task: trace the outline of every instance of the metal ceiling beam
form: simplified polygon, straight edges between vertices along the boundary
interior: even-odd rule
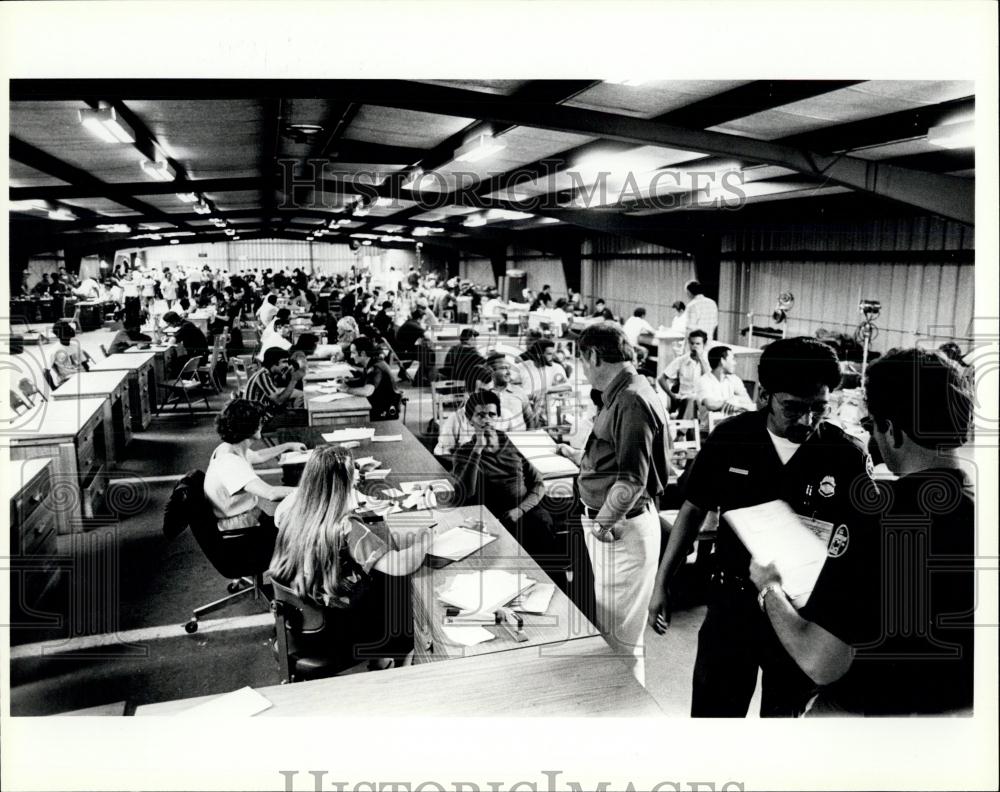
[[[276,194],[279,184],[277,159],[279,154],[282,127],[284,123],[283,114],[283,100],[271,98],[263,101],[263,136],[260,156],[259,169],[261,174],[262,212],[265,229],[271,229],[271,221],[277,202]]]
[[[106,197],[117,202],[121,199],[144,195],[155,195],[174,194],[178,192],[199,192],[197,193],[259,190],[262,185],[261,177],[228,177],[226,178],[196,179],[187,181],[182,184],[177,182],[138,182],[61,185],[9,188],[9,197],[11,201],[46,199],[60,200],[86,198]]]
[[[107,194],[107,184],[96,177],[18,139],[11,136],[9,142],[10,158],[23,164],[68,183],[87,186],[100,193],[99,197],[108,198],[132,210],[161,221],[176,224],[168,214],[146,203],[127,197],[110,198]],[[182,227],[188,228],[186,223],[181,222]],[[115,222],[112,217],[108,222]]]
[[[642,145],[654,145],[783,166],[816,178],[914,205],[927,211],[971,225],[975,224],[974,184],[956,177],[922,172],[887,164],[862,160],[848,156],[820,154],[780,144],[716,132],[697,130],[616,114],[557,105],[540,108],[470,91],[405,82],[412,89],[406,93],[401,86],[390,86],[368,98],[369,103],[434,113],[596,136]]]

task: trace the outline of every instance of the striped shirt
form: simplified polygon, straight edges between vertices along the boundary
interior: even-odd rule
[[[251,401],[264,405],[270,412],[274,412],[276,408],[274,396],[281,391],[275,384],[268,369],[261,367],[249,377],[246,387],[245,398]]]

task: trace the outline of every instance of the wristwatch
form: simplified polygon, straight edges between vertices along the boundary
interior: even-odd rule
[[[762,612],[766,612],[766,602],[765,602],[767,594],[773,591],[779,593],[783,596],[786,596],[781,584],[776,582],[772,582],[763,587],[760,591],[757,598],[758,604]]]

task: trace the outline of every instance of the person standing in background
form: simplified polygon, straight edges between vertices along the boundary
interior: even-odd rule
[[[696,329],[702,330],[710,341],[716,337],[718,322],[718,305],[714,300],[704,295],[704,288],[698,281],[692,280],[686,284],[688,299],[686,308],[687,326],[689,332]]]

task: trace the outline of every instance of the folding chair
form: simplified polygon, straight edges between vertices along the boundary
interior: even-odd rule
[[[432,417],[431,422],[433,428],[428,426],[428,434],[436,434],[450,415],[462,408],[467,395],[465,382],[460,380],[436,380],[431,382]]]
[[[671,420],[671,430],[674,434],[675,439],[673,444],[675,457],[674,462],[680,468],[686,467],[688,463],[700,451],[701,443],[701,430],[699,421],[694,419]],[[680,459],[684,459],[681,465]]]
[[[243,356],[230,358],[229,363],[229,368],[234,374],[236,381],[236,388],[234,394],[235,397],[242,397],[245,391],[251,373]]]
[[[227,338],[224,334],[220,334],[216,336],[207,364],[199,366],[197,370],[199,376],[203,382],[213,388],[217,393],[221,393],[225,383],[220,383],[215,376],[216,368],[219,364],[225,362],[225,345]]]
[[[42,401],[49,401],[43,392],[37,388],[34,382],[28,377],[23,377],[18,384],[18,388],[22,396],[28,401],[29,405],[33,405],[35,396],[40,397]]]
[[[190,411],[193,415],[194,411],[189,394],[195,391],[202,391],[201,396],[204,400],[208,410],[212,409],[207,397],[206,391],[208,387],[199,376],[200,357],[191,357],[184,365],[173,383],[159,385],[160,389],[165,392],[165,398],[160,401],[156,412],[157,416],[167,404],[172,403],[176,412],[176,405],[180,403],[182,396]]]

